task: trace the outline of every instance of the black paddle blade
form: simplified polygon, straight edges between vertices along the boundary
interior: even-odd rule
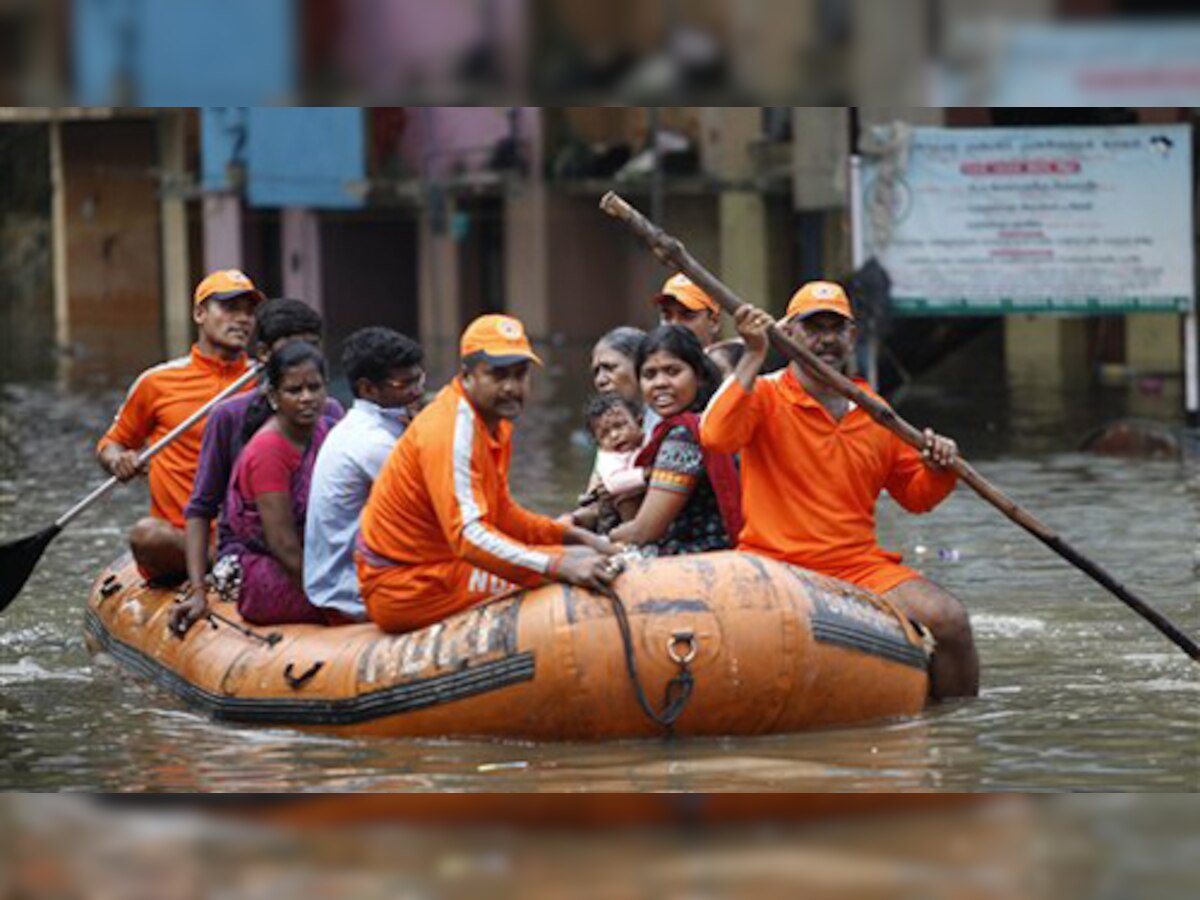
[[[0,546],[0,611],[5,610],[20,592],[49,544],[62,531],[58,525],[52,525],[36,534]]]

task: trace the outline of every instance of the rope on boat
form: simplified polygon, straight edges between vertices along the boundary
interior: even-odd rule
[[[693,693],[696,684],[689,666],[696,654],[695,637],[689,632],[678,632],[668,640],[667,653],[680,670],[666,685],[661,709],[655,710],[648,698],[638,673],[629,621],[624,603],[615,589],[610,586],[602,593],[610,600],[622,639],[627,670],[638,702],[646,716],[665,729],[669,737],[673,736],[675,724],[684,711]],[[688,648],[682,655],[675,650],[680,643]]]

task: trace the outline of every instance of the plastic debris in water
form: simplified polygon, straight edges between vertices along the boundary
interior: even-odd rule
[[[961,558],[961,552],[956,548],[943,548],[938,550],[938,556],[939,560],[949,562],[958,562]]]
[[[477,767],[477,771],[482,773],[495,771],[508,770],[518,770],[528,768],[528,762],[524,761],[512,761],[510,762],[505,762],[481,764]]]

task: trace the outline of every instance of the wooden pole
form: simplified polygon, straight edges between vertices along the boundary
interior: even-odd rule
[[[1074,548],[1055,532],[989,482],[960,456],[952,467],[956,474],[980,496],[1059,555],[1086,573],[1150,623],[1194,660],[1200,661],[1200,646],[1156,609],[1135,595],[1099,565]],[[687,251],[682,242],[663,231],[615,193],[609,191],[600,202],[601,210],[625,224],[666,266],[684,273],[707,293],[731,316],[746,304]],[[863,389],[788,336],[777,326],[773,326],[769,335],[772,344],[786,356],[802,365],[816,377],[862,408],[878,423],[915,448],[924,449],[924,434],[898,415],[888,404]]]

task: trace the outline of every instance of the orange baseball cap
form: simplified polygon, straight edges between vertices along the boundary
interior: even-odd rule
[[[822,311],[834,312],[853,322],[854,318],[849,298],[844,289],[837,283],[826,281],[813,281],[805,284],[795,292],[788,305],[785,318],[789,319],[797,316],[804,317]]]
[[[460,356],[464,359],[481,353],[491,365],[511,365],[521,361],[531,361],[540,366],[543,362],[533,351],[522,323],[514,317],[498,314],[488,314],[479,317],[472,322],[463,333],[460,344]]]
[[[225,269],[212,272],[199,283],[194,292],[194,305],[198,305],[206,300],[213,298],[224,300],[247,294],[252,295],[258,303],[266,299],[264,294],[256,288],[250,278],[238,269]]]
[[[659,304],[668,299],[673,299],[689,310],[697,311],[704,309],[714,312],[720,312],[720,307],[713,299],[685,275],[681,273],[677,273],[665,282],[660,292],[652,298],[652,303]]]

